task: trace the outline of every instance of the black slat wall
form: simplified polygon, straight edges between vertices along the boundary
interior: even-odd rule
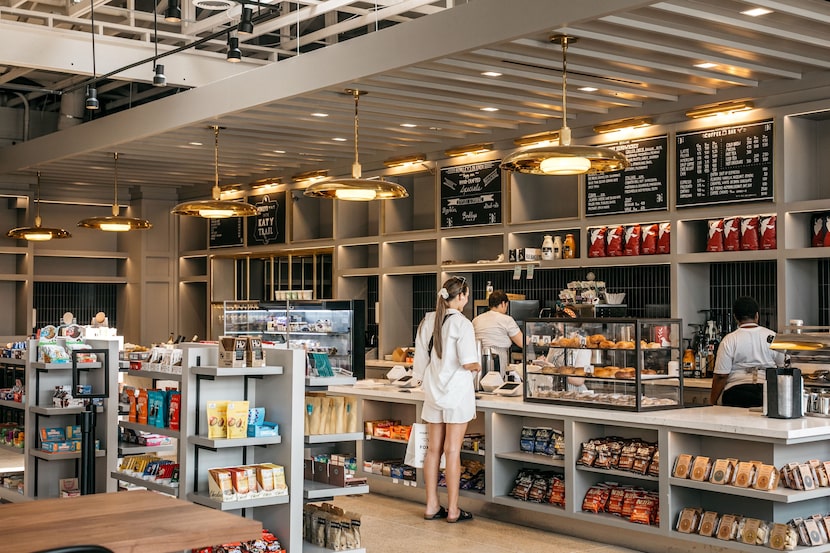
[[[37,318],[34,327],[39,328],[45,325],[58,325],[62,323],[62,316],[67,311],[73,313],[78,324],[85,325],[89,324],[97,312],[104,312],[107,316],[110,327],[117,327],[117,284],[99,283],[45,282],[35,282],[33,300]]]
[[[759,323],[773,330],[777,330],[777,286],[776,261],[768,261],[721,263],[712,263],[709,268],[710,276],[709,302],[710,313],[702,312],[700,320],[687,322],[702,322],[708,319],[718,321],[724,333],[732,330],[735,326],[732,316],[732,306],[736,298],[742,296],[752,296],[759,304]]]

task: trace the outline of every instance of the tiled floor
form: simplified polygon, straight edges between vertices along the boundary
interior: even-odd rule
[[[468,522],[449,524],[442,520],[430,521],[423,520],[423,504],[376,494],[362,496],[337,497],[334,501],[335,505],[349,511],[354,511],[362,515],[361,526],[363,544],[368,553],[378,553],[395,551],[401,553],[467,553],[473,551],[486,551],[490,553],[512,553],[538,551],[555,551],[559,553],[636,553],[635,550],[612,546],[535,529],[506,523],[478,516]]]

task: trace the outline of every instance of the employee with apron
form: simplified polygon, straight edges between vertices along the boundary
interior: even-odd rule
[[[749,297],[738,297],[733,306],[733,314],[739,326],[736,330],[726,335],[719,345],[715,366],[710,398],[711,403],[739,407],[760,407],[763,403],[763,383],[765,379],[765,368],[785,365],[785,357],[783,353],[774,351],[769,347],[775,335],[772,330],[759,325],[759,307],[756,301]]]
[[[490,295],[488,300],[489,310],[474,318],[472,322],[474,327],[476,340],[480,341],[482,349],[489,348],[492,357],[498,355],[500,372],[505,375],[510,361],[510,350],[512,343],[521,348],[524,343],[523,335],[515,320],[508,313],[509,301],[505,292],[501,290],[495,290]]]

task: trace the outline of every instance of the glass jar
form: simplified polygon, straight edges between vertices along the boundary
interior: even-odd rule
[[[571,259],[575,258],[575,248],[576,250],[575,240],[573,234],[568,233],[563,243],[562,252],[562,259]]]

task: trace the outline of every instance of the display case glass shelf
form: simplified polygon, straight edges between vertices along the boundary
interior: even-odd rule
[[[680,368],[682,336],[682,322],[678,319],[572,318],[529,319],[525,324],[524,334],[527,343],[523,353],[525,373],[524,400],[534,402],[547,402],[638,411],[677,408],[683,407],[683,382]]]

